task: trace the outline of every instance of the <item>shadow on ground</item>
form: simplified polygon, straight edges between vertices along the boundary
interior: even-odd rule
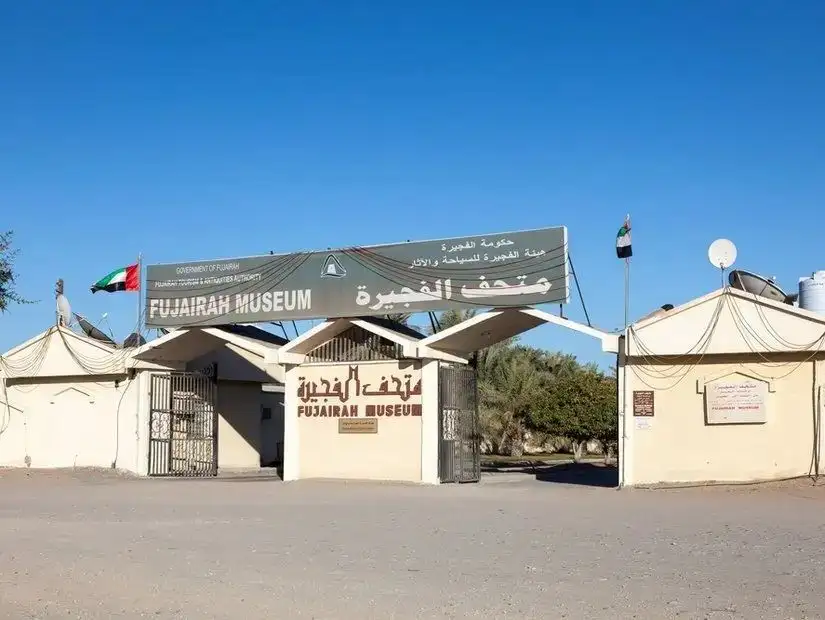
[[[534,476],[536,481],[598,487],[618,487],[618,470],[616,466],[593,462],[573,463],[549,463],[525,461],[502,464],[490,463],[482,464],[482,473],[495,478],[497,474],[522,474]]]

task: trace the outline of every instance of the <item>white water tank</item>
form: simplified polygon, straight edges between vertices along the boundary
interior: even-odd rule
[[[801,278],[799,281],[799,286],[798,307],[821,314],[825,314],[825,271],[817,271],[808,278]]]

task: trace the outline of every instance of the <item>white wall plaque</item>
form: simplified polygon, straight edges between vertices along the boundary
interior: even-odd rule
[[[635,430],[650,430],[652,425],[651,424],[651,418],[647,417],[635,417]]]
[[[766,418],[768,383],[747,377],[742,377],[738,379],[719,380],[705,385],[706,417],[708,424],[743,424],[766,423]]]

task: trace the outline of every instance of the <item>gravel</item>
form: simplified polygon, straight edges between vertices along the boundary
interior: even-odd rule
[[[439,487],[326,481],[283,483],[276,479],[146,480],[103,472],[0,470],[0,618],[313,618],[317,619],[532,618],[725,618],[825,618],[825,488],[805,481],[745,487],[617,491],[611,488],[539,480],[529,474],[490,477],[481,484]]]

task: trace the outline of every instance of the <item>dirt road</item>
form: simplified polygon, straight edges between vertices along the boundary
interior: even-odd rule
[[[2,471],[0,479],[0,618],[314,618],[318,619],[527,618],[825,618],[825,487],[811,487],[809,482],[731,489],[687,489],[675,491],[625,491],[523,479],[439,488],[366,483],[310,482],[284,484],[276,480],[140,480],[99,473]]]

